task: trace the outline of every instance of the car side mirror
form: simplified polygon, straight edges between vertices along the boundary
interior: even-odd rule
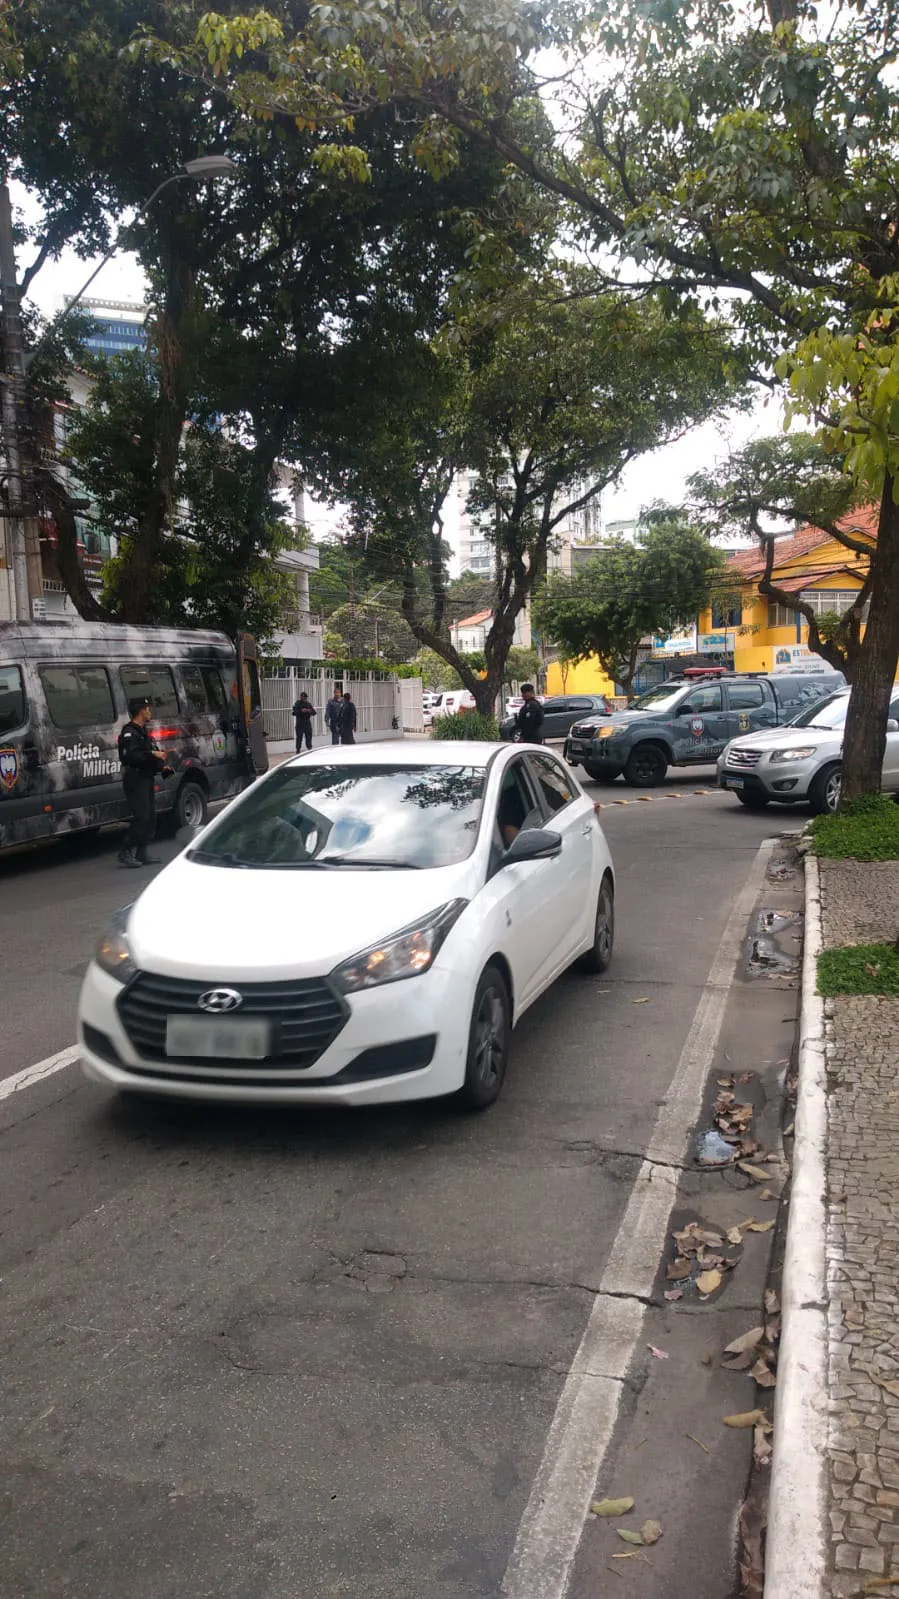
[[[506,851],[503,863],[509,865],[522,862],[551,858],[560,855],[562,848],[562,840],[560,835],[547,829],[529,829],[518,833]]]
[[[689,705],[680,705],[676,711],[676,717],[682,717],[691,716],[695,714],[692,707]]]
[[[887,733],[899,732],[899,720],[891,717],[887,719],[886,728]]]

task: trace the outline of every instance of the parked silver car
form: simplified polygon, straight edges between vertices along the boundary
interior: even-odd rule
[[[843,733],[851,690],[844,687],[804,710],[787,725],[738,737],[727,744],[717,763],[718,786],[732,791],[747,809],[761,809],[772,801],[790,804],[806,801],[816,813],[834,813],[840,801]],[[882,779],[883,791],[899,794],[899,683],[895,684],[890,707]]]

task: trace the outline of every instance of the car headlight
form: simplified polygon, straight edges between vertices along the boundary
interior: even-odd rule
[[[449,932],[469,902],[463,899],[455,899],[393,935],[362,951],[336,967],[330,976],[342,992],[349,993],[421,975],[430,968]]]
[[[803,760],[814,756],[817,752],[817,746],[798,746],[785,749],[773,751],[770,756],[770,761],[774,763],[795,760]]]
[[[612,725],[613,726],[606,725],[601,727],[597,730],[596,735],[601,741],[618,735],[625,730],[620,726]]]
[[[136,971],[127,937],[127,925],[132,906],[128,905],[115,913],[111,919],[95,953],[95,960],[102,969],[123,983],[127,983]]]

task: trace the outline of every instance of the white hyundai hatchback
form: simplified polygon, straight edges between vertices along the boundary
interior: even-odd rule
[[[592,803],[556,756],[541,749],[471,742],[410,744],[394,742],[318,751],[280,766],[228,807],[111,923],[86,974],[80,999],[79,1040],[87,1076],[124,1090],[219,1101],[366,1104],[456,1094],[475,1109],[495,1101],[506,1073],[512,1027],[528,1007],[575,961],[601,973],[612,958],[615,883],[609,852]]]

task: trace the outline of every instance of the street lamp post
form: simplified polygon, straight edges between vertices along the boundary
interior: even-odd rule
[[[25,383],[27,368],[49,333],[49,327],[26,359],[22,332],[19,288],[15,261],[10,196],[6,183],[0,184],[0,286],[2,301],[5,369],[0,375],[2,390],[2,420],[9,506],[7,545],[13,573],[16,619],[27,620],[34,615],[34,604],[43,594],[38,524],[34,512],[34,485],[33,460],[21,421],[25,406]],[[128,232],[148,211],[162,191],[181,181],[199,181],[232,174],[238,169],[229,156],[219,154],[195,158],[160,183],[124,230],[118,233],[114,243],[76,295],[70,299],[51,326],[57,329],[78,305],[103,268],[119,250]]]

